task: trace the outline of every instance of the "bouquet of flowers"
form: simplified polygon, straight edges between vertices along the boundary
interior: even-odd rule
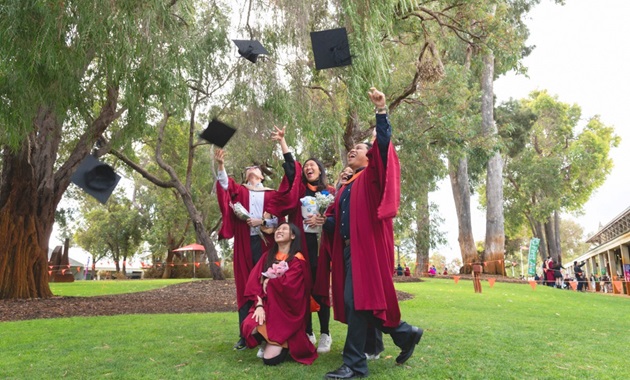
[[[236,216],[241,220],[246,221],[250,219],[251,218],[248,211],[245,208],[240,202],[233,203],[235,204],[230,203],[230,206],[233,210]],[[261,230],[260,227],[255,227],[257,228],[257,232],[258,234],[265,243],[266,241],[264,235]]]
[[[313,215],[318,214],[323,215],[328,207],[334,200],[334,196],[326,191],[316,192],[315,196],[306,196],[300,199],[301,203],[301,211],[304,219],[308,218]],[[321,226],[312,226],[305,224],[303,226],[305,232],[314,233],[319,233],[323,230]]]
[[[235,204],[230,204],[236,216],[241,220],[246,221],[250,219],[249,213],[245,208],[240,202],[236,202]]]
[[[287,263],[284,260],[277,263],[275,263],[264,272],[262,272],[262,275],[270,279],[281,277],[283,275],[284,275],[289,268]]]
[[[319,213],[320,215],[324,215],[325,212],[328,208],[334,201],[335,197],[327,191],[324,190],[315,194],[315,201],[318,207]]]

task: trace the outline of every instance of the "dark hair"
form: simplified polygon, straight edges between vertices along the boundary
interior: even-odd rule
[[[367,146],[368,150],[372,148],[373,144],[370,142],[362,142],[362,144],[365,144]]]
[[[326,178],[326,171],[324,166],[318,159],[311,157],[304,162],[305,164],[309,161],[315,162],[318,167],[320,171],[320,175],[316,182],[311,184],[316,185],[317,191],[327,190],[328,186]],[[306,184],[308,182],[304,173],[304,170],[302,170],[302,182]]]
[[[289,222],[282,222],[277,226],[279,227],[284,224],[288,224],[291,232],[295,237],[292,241],[289,250],[288,254],[287,263],[291,261],[295,255],[297,253],[301,251],[301,241],[300,237],[301,233],[300,229],[294,224]],[[268,252],[265,268],[265,270],[270,267],[276,262],[275,256],[279,252],[279,248],[278,243],[274,241],[274,243],[271,247]]]

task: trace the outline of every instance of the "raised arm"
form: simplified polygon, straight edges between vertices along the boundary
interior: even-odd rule
[[[387,163],[387,156],[388,148],[391,138],[391,126],[388,119],[387,114],[386,100],[385,95],[374,87],[372,87],[368,93],[370,99],[375,106],[376,118],[376,139],[378,144],[381,157],[385,166]]]
[[[286,127],[284,127],[281,129],[274,125],[275,130],[272,134],[272,140],[276,141],[280,144],[282,152],[284,157],[285,163],[283,166],[286,176],[290,184],[294,180],[296,173],[295,161],[287,144],[285,139]]]
[[[216,149],[214,158],[218,166],[217,176],[217,180],[223,189],[227,191],[229,184],[228,177],[224,165],[225,151],[222,149]]]

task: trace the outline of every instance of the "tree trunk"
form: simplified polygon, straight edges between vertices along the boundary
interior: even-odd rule
[[[41,171],[41,166],[52,166],[52,162],[36,161],[37,157],[45,160],[31,144],[36,135],[32,134],[22,145],[20,151],[14,154],[5,151],[2,160],[3,167],[0,191],[0,236],[3,246],[0,252],[0,299],[16,299],[47,298],[53,296],[48,284],[49,279],[48,268],[48,244],[54,221],[54,211],[58,200],[52,199],[52,189],[38,180],[38,175]]]
[[[458,160],[455,166],[451,160],[449,167],[449,173],[456,209],[458,221],[458,240],[462,257],[463,266],[459,272],[467,274],[472,273],[472,263],[477,261],[478,257],[472,231],[471,215],[470,208],[470,191],[468,174],[467,169],[467,158],[465,157]]]
[[[555,240],[555,244],[558,255],[559,260],[562,264],[562,251],[561,246],[560,225],[560,217],[558,211],[554,211],[554,222]]]
[[[100,114],[85,131],[67,160],[55,171],[55,165],[61,140],[62,122],[53,111],[54,107],[39,107],[33,121],[33,132],[24,139],[20,148],[13,153],[5,148],[2,159],[2,172],[0,180],[0,239],[3,243],[3,248],[0,252],[0,299],[31,298],[47,298],[53,296],[48,284],[49,278],[47,269],[48,243],[53,230],[55,210],[70,182],[71,175],[107,127],[121,114],[117,110],[118,88],[110,85],[107,89],[107,99],[100,110]]]
[[[167,253],[167,257],[164,263],[164,269],[162,278],[166,279],[171,278],[172,268],[171,264],[173,261],[174,253],[170,247]]]
[[[552,258],[554,262],[562,263],[562,259],[559,247],[559,230],[555,229],[559,227],[559,218],[557,214],[549,217],[547,221],[544,224],[544,229],[546,237],[547,237],[546,242],[549,254]],[[558,220],[556,223],[556,219]]]
[[[487,163],[486,190],[486,228],[484,260],[486,264],[484,268],[484,273],[505,275],[505,240],[503,206],[503,180],[502,176],[503,162],[500,152],[496,151]],[[493,115],[494,99],[493,85],[494,75],[494,55],[490,51],[483,59],[484,65],[482,75],[482,103],[481,107],[482,119],[482,128],[485,136],[496,138],[497,130]]]
[[[427,275],[429,266],[430,234],[430,223],[429,200],[429,190],[428,186],[421,186],[420,191],[416,199],[417,209],[417,218],[416,222],[417,226],[416,239],[416,267],[414,273],[415,276]]]
[[[201,214],[196,208],[189,192],[185,189],[181,183],[177,183],[176,187],[180,194],[192,221],[195,232],[200,244],[204,246],[206,253],[211,264],[219,261],[218,254],[211,238],[203,224]],[[213,279],[217,280],[221,280],[225,279],[222,271],[220,267],[215,265],[210,265],[210,269]]]
[[[546,245],[546,240],[544,230],[542,223],[533,220],[533,218],[529,215],[527,215],[527,219],[529,220],[530,224],[534,237],[540,239],[539,246],[539,253],[542,260],[543,261],[547,260],[548,252]]]

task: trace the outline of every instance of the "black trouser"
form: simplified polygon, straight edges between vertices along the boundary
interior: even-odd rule
[[[313,299],[316,301],[319,306],[319,310],[317,313],[320,324],[320,334],[330,334],[329,330],[330,312],[330,306],[323,302],[322,297],[317,295],[312,295]],[[313,334],[312,318],[312,314],[310,310],[310,303],[311,302],[307,303],[306,324],[306,331],[308,335]]]
[[[373,355],[377,355],[384,351],[384,348],[382,332],[372,326],[368,326],[366,333],[366,342],[365,346],[364,351],[367,354]]]
[[[250,243],[252,254],[253,267],[255,266],[260,259],[262,255],[262,244],[261,237],[257,235],[250,235]],[[238,310],[239,324],[239,336],[242,337],[241,326],[243,322],[247,316],[250,310],[254,303],[254,301],[248,301]]]
[[[347,323],[347,334],[343,354],[343,362],[356,373],[363,376],[368,374],[367,360],[365,355],[366,339],[366,331],[370,325],[375,327],[382,332],[390,335],[397,347],[404,347],[412,337],[412,326],[403,321],[395,328],[383,326],[383,321],[374,317],[372,311],[366,310],[355,310],[354,305],[354,294],[352,282],[352,272],[350,246],[344,247],[344,258],[346,273],[344,291],[345,310]]]
[[[582,291],[585,284],[585,280],[583,276],[577,275],[576,274],[576,279],[578,283],[577,284],[577,291]]]

